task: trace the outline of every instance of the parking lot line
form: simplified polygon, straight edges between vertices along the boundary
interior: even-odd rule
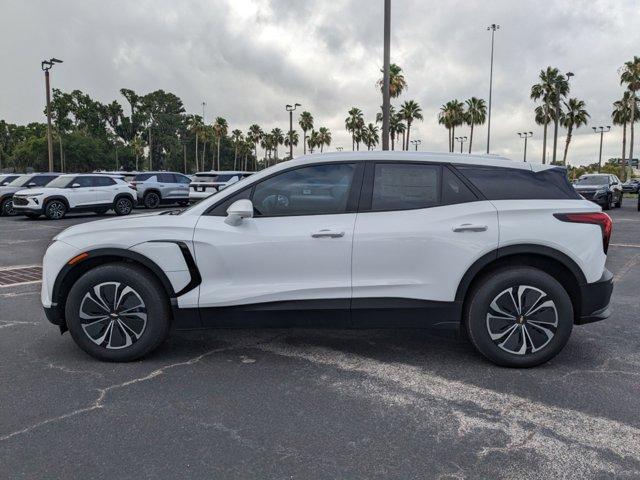
[[[609,246],[619,247],[634,248],[640,248],[640,245],[636,244],[624,244],[614,243],[610,243]]]

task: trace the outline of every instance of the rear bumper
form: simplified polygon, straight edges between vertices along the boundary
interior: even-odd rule
[[[593,283],[580,285],[581,297],[581,302],[580,315],[575,322],[577,324],[583,324],[590,323],[606,319],[610,316],[610,300],[613,288],[613,275],[609,270],[605,269],[600,279]]]

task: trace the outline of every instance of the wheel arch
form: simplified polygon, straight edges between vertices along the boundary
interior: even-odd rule
[[[66,264],[57,276],[52,289],[52,298],[58,300],[56,307],[59,317],[59,325],[61,329],[66,330],[66,321],[64,317],[65,306],[69,292],[78,279],[85,273],[94,268],[102,265],[121,262],[130,263],[142,268],[157,278],[163,288],[172,307],[177,295],[164,271],[153,261],[141,254],[126,249],[114,248],[104,248],[87,252],[88,256],[83,260],[72,265]]]
[[[134,206],[135,206],[137,200],[132,194],[128,193],[119,193],[114,197],[113,204],[114,206],[120,198],[127,197],[132,201]]]
[[[57,200],[62,201],[67,209],[67,210],[70,209],[70,206],[67,198],[61,195],[54,195],[44,199],[42,204],[44,210],[48,204],[52,201]]]
[[[143,198],[145,198],[148,194],[153,193],[157,194],[161,201],[162,199],[162,195],[160,191],[157,187],[150,187],[150,188],[144,190]]]
[[[518,245],[503,247],[485,255],[476,261],[467,271],[460,282],[456,292],[455,300],[463,304],[467,303],[469,293],[477,282],[483,277],[491,272],[501,268],[512,266],[528,266],[537,268],[549,274],[561,283],[570,297],[574,312],[574,321],[580,318],[582,301],[580,286],[587,283],[586,278],[578,265],[564,253],[549,247],[532,244],[528,245]]]

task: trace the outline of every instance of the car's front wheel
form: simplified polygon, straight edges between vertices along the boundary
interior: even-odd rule
[[[65,308],[65,314],[68,328],[76,344],[92,356],[101,360],[122,362],[135,360],[153,351],[164,341],[168,334],[171,316],[168,299],[162,286],[153,275],[140,267],[124,263],[114,263],[97,267],[84,274],[71,288]]]
[[[621,208],[622,205],[623,195],[624,194],[620,193],[618,200],[615,204],[615,208]]]
[[[117,216],[129,215],[133,209],[133,201],[129,198],[125,197],[121,197],[116,200],[113,208]]]
[[[498,270],[483,277],[473,289],[466,305],[466,324],[470,339],[479,352],[496,364],[511,367],[532,367],[546,362],[559,353],[568,341],[573,325],[573,309],[571,301],[565,289],[555,278],[540,270],[528,267],[518,267]]]
[[[16,214],[15,209],[14,209],[12,200],[9,198],[10,199],[5,199],[2,203],[0,208],[1,208],[0,212],[2,215],[9,216],[13,216]]]
[[[46,204],[45,209],[45,215],[47,219],[54,220],[58,220],[62,219],[66,215],[67,209],[65,203],[60,200],[52,200]]]

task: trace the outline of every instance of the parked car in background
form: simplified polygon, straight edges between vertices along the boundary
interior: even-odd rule
[[[37,173],[31,174],[21,175],[6,185],[0,187],[0,215],[15,215],[15,210],[13,204],[13,197],[15,193],[21,190],[42,187],[46,185],[53,180],[62,174],[56,173]]]
[[[137,203],[151,209],[156,208],[162,204],[173,203],[177,203],[182,206],[188,205],[189,201],[189,186],[191,182],[190,178],[180,173],[160,171],[162,172],[145,172],[136,174],[131,183],[132,187],[137,191]]]
[[[565,347],[574,326],[608,318],[613,275],[604,267],[613,223],[608,215],[578,195],[568,182],[564,168],[514,161],[492,156],[367,151],[304,156],[267,168],[176,215],[149,215],[77,225],[59,233],[45,254],[41,297],[47,318],[64,332],[68,329],[77,345],[96,358],[112,361],[132,361],[156,349],[173,329],[264,326],[415,328],[429,327],[465,329],[476,349],[496,364],[529,368],[551,359]]]
[[[573,185],[576,191],[586,199],[598,204],[605,210],[607,210],[613,207],[619,208],[622,204],[623,192],[621,183],[617,176],[610,174],[584,174]]]
[[[215,193],[222,190],[238,181],[251,175],[256,172],[240,171],[209,171],[207,172],[199,172],[195,174],[195,180],[191,183],[191,187],[189,193],[189,198],[190,202],[194,203],[206,198]]]
[[[101,174],[66,174],[59,176],[44,187],[18,191],[13,196],[14,209],[16,213],[23,214],[31,218],[37,218],[44,214],[48,219],[55,220],[63,219],[67,212],[92,211],[100,215],[111,209],[118,215],[128,215],[132,210],[135,204],[136,193],[127,182],[121,179]]]
[[[111,176],[115,178],[121,178],[126,181],[129,182],[133,181],[134,177],[140,172],[132,171],[94,171],[93,174],[101,174]]]
[[[19,174],[1,174],[0,177],[0,187],[8,185],[11,182],[20,176]]]
[[[640,190],[640,179],[631,179],[621,185],[624,193],[638,193]]]

